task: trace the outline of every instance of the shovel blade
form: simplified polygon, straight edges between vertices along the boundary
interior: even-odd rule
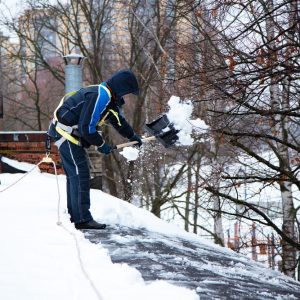
[[[180,131],[173,128],[163,133],[156,136],[157,140],[166,148],[168,148],[175,144],[179,138],[177,134]]]
[[[162,116],[152,122],[148,124],[146,124],[146,130],[153,135],[158,135],[163,133],[165,131],[163,130],[169,127],[170,126],[174,127],[173,126],[169,120],[166,115],[162,115]]]
[[[174,124],[170,122],[166,115],[162,115],[161,117],[154,121],[150,123],[145,125],[145,127],[146,131],[155,136],[158,141],[166,148],[170,147],[176,143],[176,142],[179,138],[177,134],[180,131],[174,128]]]

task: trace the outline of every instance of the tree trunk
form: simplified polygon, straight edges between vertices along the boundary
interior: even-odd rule
[[[112,158],[109,154],[108,156],[104,157],[104,164],[103,177],[105,177],[108,185],[108,188],[110,195],[117,197],[118,195],[116,183],[115,176],[113,168],[113,163]]]
[[[161,214],[161,204],[162,206],[161,195],[162,195],[161,190],[162,186],[161,185],[160,166],[159,162],[157,161],[155,161],[153,166],[155,171],[154,171],[153,175],[154,187],[154,200],[153,200],[151,212],[155,215],[160,218]]]
[[[130,202],[132,198],[133,194],[133,181],[134,167],[134,163],[132,162],[130,162],[128,167],[127,176],[126,180],[124,184],[124,200],[127,200],[125,201]]]
[[[187,178],[188,182],[187,187],[186,201],[185,206],[185,213],[184,220],[185,224],[184,225],[184,229],[187,231],[189,231],[189,220],[190,206],[190,202],[192,186],[192,173],[191,166],[192,165],[188,164],[188,171]]]
[[[153,202],[151,212],[156,216],[159,218],[161,217],[161,202],[159,198],[155,198],[155,200]]]
[[[271,106],[274,112],[273,123],[274,121],[273,130],[274,128],[273,134],[279,138],[283,143],[276,143],[275,146],[279,162],[280,169],[285,172],[290,171],[290,161],[288,148],[283,144],[288,141],[288,134],[287,130],[288,126],[288,118],[276,112],[289,108],[289,104],[288,93],[281,93],[278,79],[276,75],[276,71],[277,57],[275,41],[275,25],[272,14],[273,8],[274,10],[273,0],[269,0],[267,4],[268,12],[270,15],[266,21],[266,27],[269,46],[269,54],[271,79],[270,92],[270,96]],[[279,183],[280,187],[282,202],[283,219],[282,228],[283,232],[290,238],[294,240],[295,238],[295,211],[293,202],[292,185],[285,176],[281,173],[281,179]],[[295,278],[296,256],[296,249],[290,245],[290,244],[283,240],[282,245],[282,269],[285,275]],[[283,90],[289,89],[286,85]]]
[[[282,199],[283,221],[282,228],[283,232],[289,236],[290,238],[295,239],[295,230],[294,232],[295,224],[295,211],[293,203],[293,197],[291,189],[291,183],[286,181],[279,185],[280,187]],[[296,250],[294,247],[284,240],[282,242],[282,267],[284,274],[285,274],[295,279],[296,257]]]
[[[197,234],[198,222],[198,217],[199,199],[199,194],[200,176],[200,170],[201,160],[197,158],[196,163],[195,180],[195,198],[194,202],[195,208],[194,206],[193,223],[193,233]]]
[[[220,204],[220,200],[219,196],[215,195],[214,197],[213,195],[214,215],[214,237],[215,243],[220,245],[223,246],[225,245],[224,233],[223,228],[222,221],[222,217]]]

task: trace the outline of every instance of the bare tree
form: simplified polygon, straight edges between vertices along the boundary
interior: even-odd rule
[[[215,132],[221,136],[224,145],[220,149],[223,153],[229,150],[236,155],[245,153],[247,157],[251,157],[251,165],[247,165],[247,172],[240,175],[238,165],[242,166],[242,160],[235,159],[235,167],[226,172],[221,170],[222,185],[208,185],[206,189],[215,195],[245,206],[246,212],[240,216],[246,218],[249,209],[254,211],[267,225],[272,227],[283,239],[282,255],[284,272],[291,277],[295,277],[296,253],[300,246],[295,234],[296,210],[294,206],[295,197],[292,192],[292,185],[299,190],[298,166],[293,163],[292,156],[299,151],[299,140],[296,133],[299,104],[297,97],[298,84],[296,67],[299,63],[299,37],[296,33],[298,12],[296,1],[279,1],[275,4],[271,1],[252,1],[245,3],[226,2],[207,2],[206,7],[199,7],[200,11],[195,12],[195,25],[200,34],[208,40],[215,56],[214,63],[208,62],[208,67],[203,68],[199,76],[205,79],[204,83],[207,91],[214,97],[210,99],[212,103],[207,111],[212,116],[210,124]],[[233,195],[239,181],[260,185],[261,191],[269,186],[267,181],[280,188],[282,201],[282,230],[269,219],[258,205],[244,201]],[[209,21],[204,17],[206,13],[210,13],[211,17]],[[210,30],[211,35],[205,35],[208,31],[207,26]],[[223,213],[231,213],[223,209]],[[256,198],[254,192],[251,197]]]

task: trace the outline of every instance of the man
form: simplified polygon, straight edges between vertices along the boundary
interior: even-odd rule
[[[48,134],[56,139],[56,144],[59,149],[63,167],[67,177],[67,203],[68,211],[71,217],[71,222],[74,222],[77,229],[103,229],[107,226],[94,221],[90,211],[90,177],[88,160],[85,148],[91,145],[95,145],[100,153],[108,154],[112,151],[112,147],[106,143],[104,139],[97,130],[97,126],[102,124],[106,121],[110,122],[113,126],[123,137],[127,138],[131,141],[136,141],[139,146],[143,145],[141,139],[134,131],[120,112],[121,106],[125,103],[123,96],[131,93],[137,95],[139,91],[137,80],[132,71],[128,70],[123,70],[114,74],[109,80],[98,85],[90,86],[81,89],[75,92],[68,93],[63,99],[54,113],[54,118],[50,127]]]

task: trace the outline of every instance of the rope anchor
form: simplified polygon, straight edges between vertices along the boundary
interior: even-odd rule
[[[47,152],[45,157],[43,157],[42,162],[43,163],[51,163],[55,164],[53,160],[50,156],[50,153]]]

